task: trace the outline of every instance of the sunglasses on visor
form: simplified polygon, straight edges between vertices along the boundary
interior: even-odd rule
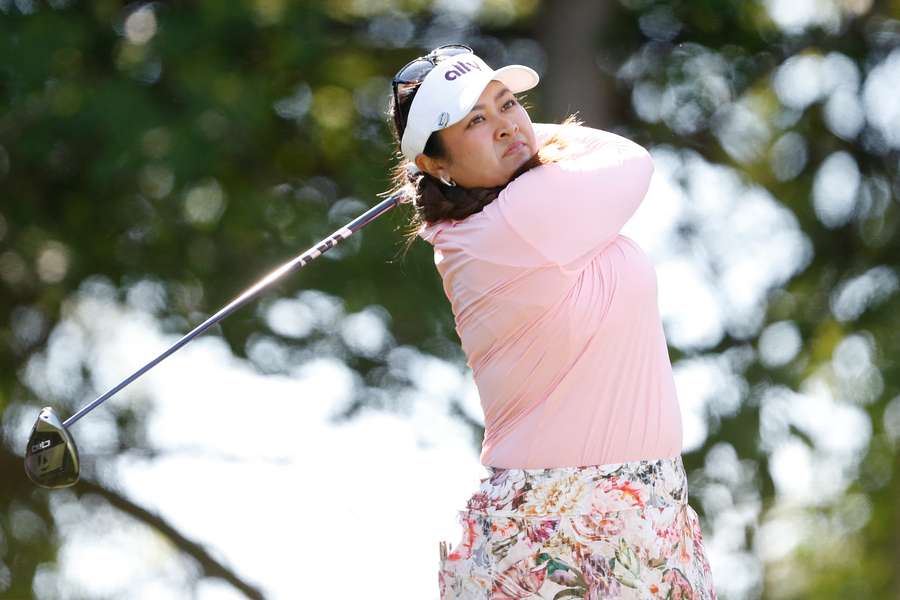
[[[430,71],[443,59],[454,56],[474,52],[470,47],[460,44],[448,44],[436,48],[426,55],[412,60],[399,70],[392,80],[392,89],[395,108],[400,106],[398,92],[406,85],[416,84],[421,82]],[[402,126],[405,130],[405,118]]]

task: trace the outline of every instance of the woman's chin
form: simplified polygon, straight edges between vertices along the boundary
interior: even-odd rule
[[[515,162],[515,166],[507,182],[507,183],[530,169],[529,164],[537,156],[537,152],[533,154],[529,152],[527,153],[516,161]]]

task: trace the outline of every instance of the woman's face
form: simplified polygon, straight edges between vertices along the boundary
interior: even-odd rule
[[[467,188],[500,186],[508,183],[514,172],[537,152],[535,135],[528,113],[504,84],[494,80],[487,85],[479,99],[464,119],[438,132],[449,156],[443,159],[433,159],[422,154],[418,156],[416,162],[420,169],[439,177],[448,177],[459,185]]]

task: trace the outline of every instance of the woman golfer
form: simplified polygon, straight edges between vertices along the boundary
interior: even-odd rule
[[[433,246],[436,263],[484,409],[485,431],[481,461],[488,473],[459,515],[461,538],[453,548],[440,542],[439,582],[441,599],[611,598],[710,599],[716,598],[697,515],[688,504],[687,481],[681,458],[681,422],[672,372],[658,309],[655,269],[637,243],[618,233],[644,198],[654,166],[647,151],[624,137],[567,121],[560,125],[533,124],[515,95],[537,85],[538,75],[520,64],[493,70],[466,46],[449,44],[407,64],[395,76],[390,110],[402,156],[394,181],[415,206],[414,231]]]

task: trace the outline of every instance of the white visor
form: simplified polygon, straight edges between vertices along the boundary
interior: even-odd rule
[[[401,142],[401,151],[406,158],[412,161],[423,152],[428,139],[433,132],[450,126],[465,118],[491,80],[501,81],[512,93],[519,93],[535,87],[539,81],[539,76],[532,68],[520,65],[512,65],[493,70],[475,54],[467,53],[452,56],[441,60],[426,76],[414,96]]]

